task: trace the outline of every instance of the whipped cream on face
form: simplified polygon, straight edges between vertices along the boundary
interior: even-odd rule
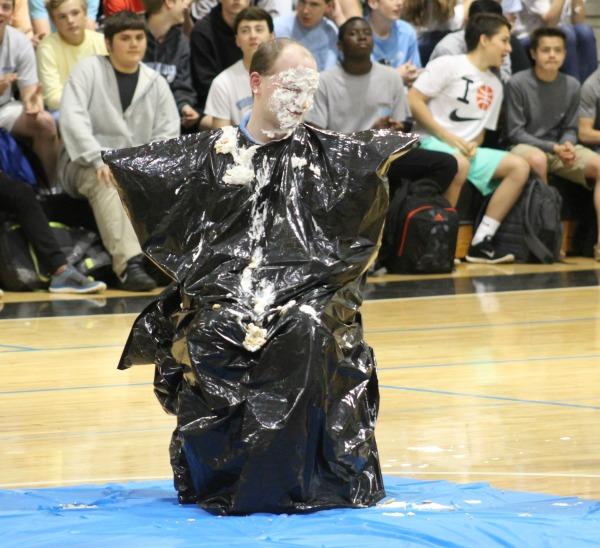
[[[273,76],[275,88],[269,100],[269,108],[276,116],[281,129],[277,131],[263,131],[267,137],[272,138],[290,133],[302,121],[304,114],[313,106],[313,98],[318,86],[319,76],[317,71],[306,67],[296,67],[281,72]]]

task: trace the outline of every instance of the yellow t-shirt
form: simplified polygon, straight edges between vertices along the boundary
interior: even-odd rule
[[[107,55],[104,37],[101,33],[86,29],[83,42],[78,46],[71,45],[62,40],[57,32],[52,33],[44,38],[38,45],[36,52],[39,79],[42,85],[43,95],[46,107],[50,110],[58,110],[64,86],[74,65],[83,58],[93,55]]]

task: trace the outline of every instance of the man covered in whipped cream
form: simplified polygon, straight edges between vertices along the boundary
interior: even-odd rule
[[[376,256],[389,200],[385,175],[389,162],[415,141],[413,137],[383,130],[344,135],[315,129],[301,122],[319,82],[315,61],[307,50],[291,40],[280,39],[262,44],[253,57],[249,73],[254,100],[252,112],[240,124],[142,147],[106,153],[105,160],[111,167],[145,253],[173,279],[173,284],[137,318],[118,367],[150,363],[155,365],[155,392],[164,409],[178,417],[169,452],[180,503],[193,503],[216,514],[304,512],[337,507],[363,507],[373,505],[385,495],[374,432],[379,400],[374,355],[364,340],[359,310],[366,273]]]

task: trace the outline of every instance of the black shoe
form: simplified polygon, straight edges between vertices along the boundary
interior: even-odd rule
[[[513,254],[505,254],[500,256],[495,249],[493,245],[491,236],[486,236],[482,241],[475,245],[471,244],[466,257],[466,261],[472,263],[497,264],[514,262],[515,258]]]
[[[153,289],[156,287],[156,283],[152,277],[147,273],[143,266],[143,255],[139,255],[132,258],[127,262],[126,268],[122,276],[119,276],[119,288],[129,291],[148,291]]]

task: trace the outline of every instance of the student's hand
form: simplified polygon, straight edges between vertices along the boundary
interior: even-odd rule
[[[198,112],[189,105],[184,105],[181,110],[181,122],[182,126],[188,128],[198,124],[200,116]]]
[[[569,142],[564,142],[566,143],[554,145],[553,151],[565,165],[569,166],[574,164],[576,156],[574,146]]]
[[[475,156],[477,148],[477,143],[471,141],[467,141],[458,136],[451,133],[447,133],[443,135],[442,140],[452,147],[457,149],[462,155],[469,159]]]
[[[8,88],[17,80],[17,74],[13,72],[5,73],[0,76],[0,95],[3,94],[6,90]]]
[[[24,113],[30,116],[34,117],[44,110],[42,91],[42,88],[40,84],[37,84],[34,91],[27,97],[23,99]]]
[[[413,64],[413,63],[409,61],[397,67],[397,71],[401,76],[405,85],[408,87],[410,87],[420,73],[420,69]]]
[[[112,173],[108,165],[102,165],[96,169],[96,179],[99,184],[103,184],[110,187],[116,185],[116,182]]]

